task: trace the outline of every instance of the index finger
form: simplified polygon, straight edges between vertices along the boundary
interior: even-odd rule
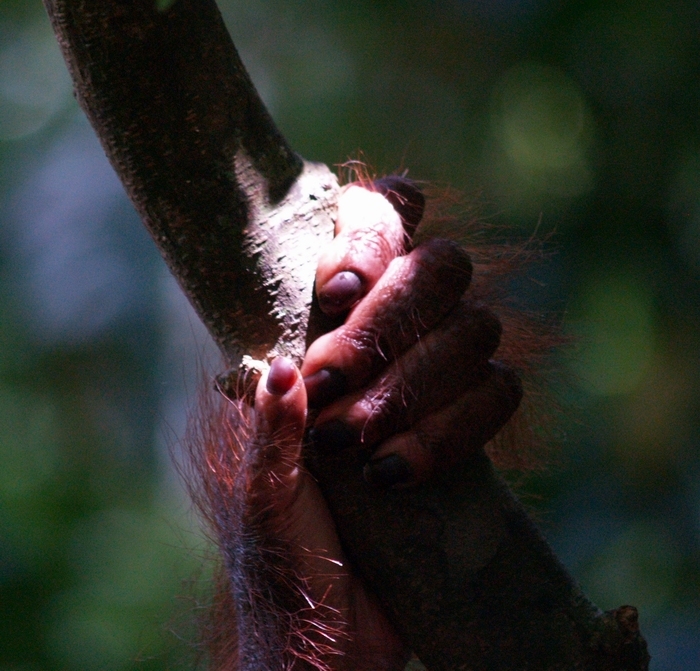
[[[424,198],[417,186],[405,178],[397,177],[386,177],[366,186],[351,184],[344,189],[339,198],[335,237],[320,259],[316,275],[315,286],[321,310],[329,316],[336,317],[346,312],[374,286],[394,258],[405,253],[410,242],[409,234],[414,230],[423,212]]]

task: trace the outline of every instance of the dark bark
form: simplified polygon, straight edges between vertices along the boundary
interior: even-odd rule
[[[232,366],[237,366],[243,352],[260,359],[275,351],[302,358],[314,270],[319,247],[331,234],[337,183],[326,167],[306,163],[293,153],[275,127],[248,78],[212,0],[178,0],[165,11],[157,10],[155,0],[44,0],[75,83],[76,94],[132,200],[168,264]],[[355,565],[384,604],[400,633],[429,669],[561,669],[634,670],[648,668],[647,648],[637,629],[636,611],[628,606],[603,615],[585,599],[481,452],[462,468],[417,489],[382,494],[365,484],[360,455],[308,456],[330,505],[341,537]]]
[[[263,357],[280,338],[290,339],[289,333],[306,315],[273,313],[279,280],[275,275],[289,270],[283,265],[270,275],[265,257],[267,238],[277,227],[309,229],[307,216],[330,236],[328,210],[335,191],[335,178],[322,166],[308,166],[307,172],[316,172],[314,179],[299,180],[304,165],[277,130],[252,85],[213,2],[181,1],[162,13],[156,9],[155,0],[113,1],[73,0],[46,4],[74,82],[76,97],[99,136],[106,153],[169,266],[228,359],[235,364],[240,353]],[[298,295],[314,268],[312,258],[300,262],[307,275],[291,291]],[[244,228],[273,219],[270,232],[244,234]]]

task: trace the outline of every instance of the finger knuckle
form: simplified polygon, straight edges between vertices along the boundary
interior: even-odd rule
[[[418,264],[430,270],[437,285],[448,286],[456,284],[460,294],[466,290],[470,283],[473,269],[469,254],[459,245],[453,241],[442,238],[436,238],[427,241],[415,249],[412,253]]]
[[[499,346],[502,332],[502,326],[498,317],[487,307],[482,304],[475,303],[468,299],[463,299],[451,316],[452,339],[461,344],[461,350],[467,352],[473,357],[481,360],[488,359],[495,353]]]
[[[364,433],[366,437],[366,442],[371,445],[376,443],[388,435],[401,430],[404,426],[407,414],[412,404],[406,397],[407,390],[397,385],[398,380],[391,379],[374,388],[363,397],[361,404],[365,420]]]
[[[345,350],[347,358],[350,359],[355,367],[369,366],[381,351],[379,347],[379,336],[375,328],[344,328],[338,334],[337,343],[338,347]]]

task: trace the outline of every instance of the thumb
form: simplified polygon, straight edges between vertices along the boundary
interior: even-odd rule
[[[305,427],[307,410],[307,399],[305,385],[298,369],[292,361],[283,357],[278,357],[272,363],[269,369],[261,378],[258,384],[255,397],[256,439],[262,470],[267,472],[267,481],[276,489],[278,484],[285,488],[293,489],[298,478],[301,453],[301,445]]]

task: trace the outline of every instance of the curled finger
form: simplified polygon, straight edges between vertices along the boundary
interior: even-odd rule
[[[412,485],[428,479],[434,472],[449,468],[493,439],[514,413],[522,397],[522,386],[518,377],[511,369],[497,362],[489,362],[486,378],[448,407],[425,418],[409,431],[393,436],[380,445],[365,467],[365,478],[371,484],[381,487],[399,487]]]
[[[462,300],[452,313],[399,359],[385,369],[368,387],[340,399],[322,411],[317,418],[313,431],[316,442],[327,442],[329,447],[339,443],[339,434],[343,435],[343,445],[360,444],[367,450],[394,434],[407,430],[428,415],[445,407],[481,382],[489,373],[488,361],[499,346],[501,328],[499,320],[485,307]]]
[[[371,290],[392,260],[406,251],[410,241],[409,235],[415,228],[423,213],[424,197],[416,185],[406,178],[391,176],[366,185],[354,184],[346,186],[339,198],[335,237],[320,259],[315,280],[315,289],[321,310],[331,318],[344,314],[363,296]]]
[[[282,493],[278,505],[284,505],[284,492],[292,493],[298,476],[301,456],[301,445],[305,427],[307,410],[306,391],[299,371],[292,361],[283,357],[278,357],[272,363],[268,371],[263,374],[257,386],[255,402],[255,435],[250,448],[250,452],[246,457],[251,489],[267,492],[271,489]]]
[[[434,238],[414,250],[410,254],[393,260],[377,284],[350,315],[343,325],[317,339],[309,348],[302,367],[302,372],[306,380],[310,405],[317,407],[327,404],[340,394],[359,388],[433,329],[453,310],[468,287],[471,277],[471,262],[466,252],[453,242]]]

